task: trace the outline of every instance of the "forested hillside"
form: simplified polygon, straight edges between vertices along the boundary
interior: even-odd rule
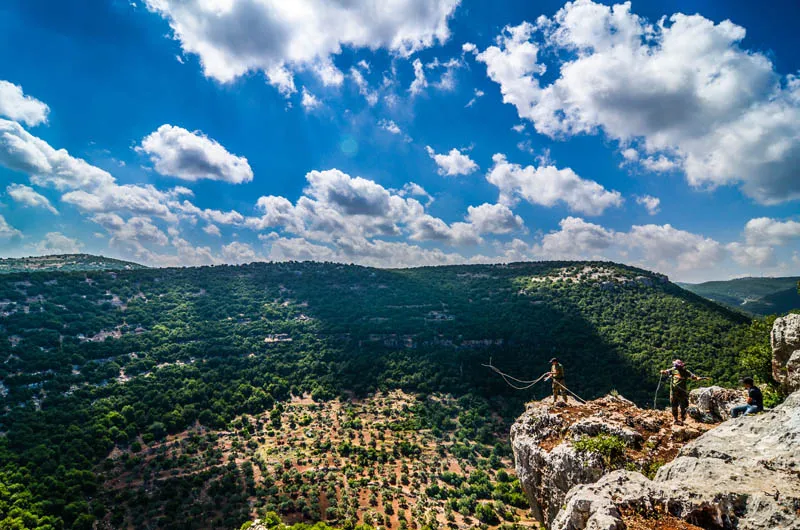
[[[388,459],[424,454],[436,439],[463,478],[415,477],[432,488],[427,497],[442,495],[443,504],[414,504],[421,520],[447,518],[447,510],[496,521],[478,501],[513,495],[514,488],[505,482],[504,421],[520,412],[523,401],[546,394],[545,385],[517,393],[480,364],[489,361],[515,375],[532,379],[548,369],[547,360],[556,354],[566,367],[567,385],[585,399],[615,390],[641,403],[651,400],[659,372],[675,355],[685,359],[695,372],[711,376],[717,384],[733,383],[739,376],[739,341],[750,322],[746,317],[679,288],[660,275],[612,263],[545,262],[504,265],[382,270],[335,264],[291,263],[175,269],[10,274],[0,277],[0,371],[5,406],[0,422],[1,518],[28,517],[27,528],[88,528],[97,519],[111,528],[124,523],[139,528],[200,528],[240,524],[259,508],[279,509],[298,520],[367,521],[360,507],[331,508],[331,498],[298,504],[321,478],[292,478],[290,471],[315,473],[295,454],[280,471],[268,463],[282,425],[340,421],[355,397],[402,390],[414,399],[396,410],[390,402],[375,401],[371,415],[386,409],[388,430],[429,432],[432,439],[396,438],[369,446],[380,434],[363,438],[354,465],[384,466]],[[322,415],[285,414],[287,405],[305,395],[318,403],[339,403]],[[344,487],[361,489],[365,506],[371,506],[369,486],[355,470]],[[455,494],[472,500],[461,506],[444,501]],[[353,448],[335,446],[339,458],[350,458]],[[197,510],[205,503],[218,509],[211,517]],[[219,433],[240,434],[218,447]],[[202,491],[203,500],[186,497],[193,487]],[[252,466],[260,462],[265,466],[253,476]]]
[[[111,270],[125,270],[142,269],[146,267],[135,263],[105,257],[86,254],[68,254],[64,255],[37,256],[17,258],[0,258],[0,273],[28,272],[41,271],[88,271]]]
[[[704,297],[746,312],[757,315],[768,315],[783,314],[794,309],[800,309],[800,292],[798,288],[799,277],[780,277],[776,278],[764,277],[758,278],[752,277],[721,281],[712,281],[699,284],[679,284],[684,288]]]

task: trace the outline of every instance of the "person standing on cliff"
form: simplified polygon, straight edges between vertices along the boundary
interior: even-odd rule
[[[732,408],[730,412],[732,417],[735,418],[741,415],[745,415],[752,414],[763,411],[763,395],[760,389],[754,385],[754,380],[750,377],[744,377],[741,381],[747,392],[746,404],[740,405]]]
[[[672,413],[675,425],[682,425],[686,418],[689,399],[688,380],[696,380],[709,379],[706,377],[701,377],[696,375],[687,369],[684,362],[679,359],[674,359],[672,368],[660,371],[661,375],[668,375],[671,377],[670,392],[670,400]],[[678,414],[680,408],[680,420]]]
[[[551,369],[545,380],[546,381],[552,379],[553,402],[555,405],[560,394],[564,403],[567,404],[567,395],[564,384],[564,368],[556,357],[550,359]]]

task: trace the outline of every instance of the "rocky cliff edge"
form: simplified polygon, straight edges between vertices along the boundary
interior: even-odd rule
[[[561,530],[622,530],[626,528],[625,518],[633,514],[654,520],[667,516],[706,529],[773,530],[800,530],[800,392],[795,392],[780,406],[759,415],[729,420],[683,447],[675,460],[659,469],[653,481],[636,472],[616,471],[601,478],[598,482],[573,488],[566,497],[565,507],[552,522],[551,528]]]
[[[547,400],[529,403],[525,412],[511,428],[511,442],[515,457],[515,467],[535,517],[546,526],[551,525],[564,504],[568,493],[575,485],[594,483],[615,469],[633,469],[652,476],[658,467],[672,460],[686,443],[713,427],[690,420],[686,426],[673,426],[672,416],[664,411],[640,409],[632,402],[618,395],[610,395],[583,405],[554,406]]]

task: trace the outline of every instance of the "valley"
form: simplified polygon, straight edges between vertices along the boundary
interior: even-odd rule
[[[530,520],[511,466],[508,429],[527,401],[548,395],[548,384],[518,393],[482,365],[489,361],[507,372],[533,379],[548,368],[547,360],[556,353],[566,367],[567,386],[588,400],[615,390],[638,403],[651,403],[660,370],[677,355],[720,384],[735,384],[745,344],[751,360],[760,366],[765,335],[748,318],[677,287],[662,275],[610,262],[550,262],[387,270],[337,264],[289,262],[196,268],[16,273],[0,276],[0,381],[4,392],[0,442],[0,499],[8,508],[1,514],[9,525],[24,519],[29,528],[237,528],[255,518],[277,513],[287,524],[325,521],[339,529],[358,525],[421,528],[528,525]]]

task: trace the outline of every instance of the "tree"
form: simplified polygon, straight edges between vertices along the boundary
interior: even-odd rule
[[[162,440],[166,436],[167,432],[165,425],[161,422],[153,422],[148,428],[148,432],[153,436],[155,440]]]

